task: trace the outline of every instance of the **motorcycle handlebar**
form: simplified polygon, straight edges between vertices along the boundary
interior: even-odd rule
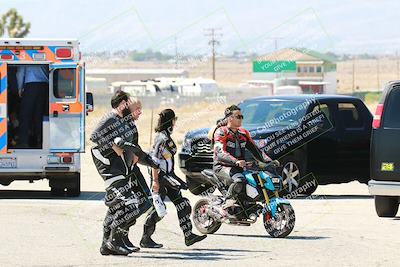
[[[255,169],[258,170],[268,170],[266,169],[273,167],[271,168],[276,168],[280,166],[280,165],[279,161],[275,160],[274,160],[267,163],[258,161],[254,161],[246,162],[246,166],[244,167],[245,171],[246,169],[249,170]],[[255,168],[251,168],[254,166],[255,166]]]

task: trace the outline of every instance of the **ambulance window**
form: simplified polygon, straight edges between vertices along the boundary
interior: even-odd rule
[[[57,98],[65,98],[69,99],[71,98],[75,98],[76,90],[75,86],[76,84],[75,77],[76,77],[75,73],[76,69],[57,69],[54,71],[53,80],[54,96]]]

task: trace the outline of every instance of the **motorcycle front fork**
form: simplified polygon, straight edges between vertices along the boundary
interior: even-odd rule
[[[270,200],[268,196],[267,190],[265,189],[263,181],[259,175],[257,175],[257,177],[259,181],[260,185],[262,189],[263,194],[265,203],[268,204],[269,204]],[[277,199],[279,196],[278,192],[275,189],[274,194]]]

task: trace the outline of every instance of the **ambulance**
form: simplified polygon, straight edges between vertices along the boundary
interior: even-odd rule
[[[79,154],[85,151],[85,117],[93,108],[93,94],[85,92],[85,66],[81,59],[81,54],[78,41],[73,39],[64,39],[60,40],[44,39],[8,38],[10,39],[0,39],[0,185],[6,186],[17,180],[23,180],[31,182],[41,179],[48,179],[52,195],[75,196],[80,196],[81,159]],[[22,96],[18,93],[18,82],[17,75],[19,68],[39,64],[48,74],[48,89],[45,83],[44,91],[48,90],[46,104],[42,111],[41,134],[36,134],[41,136],[32,136],[35,131],[28,130],[30,143],[21,147],[18,142],[20,113]]]

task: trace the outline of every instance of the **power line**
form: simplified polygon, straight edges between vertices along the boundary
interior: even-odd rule
[[[214,80],[216,79],[215,64],[215,59],[216,53],[215,49],[216,45],[220,45],[219,39],[218,41],[217,38],[222,36],[222,34],[221,33],[217,33],[217,31],[221,30],[221,28],[210,28],[205,30],[206,32],[205,36],[210,37],[210,39],[208,43],[211,46],[212,50],[212,76]]]

